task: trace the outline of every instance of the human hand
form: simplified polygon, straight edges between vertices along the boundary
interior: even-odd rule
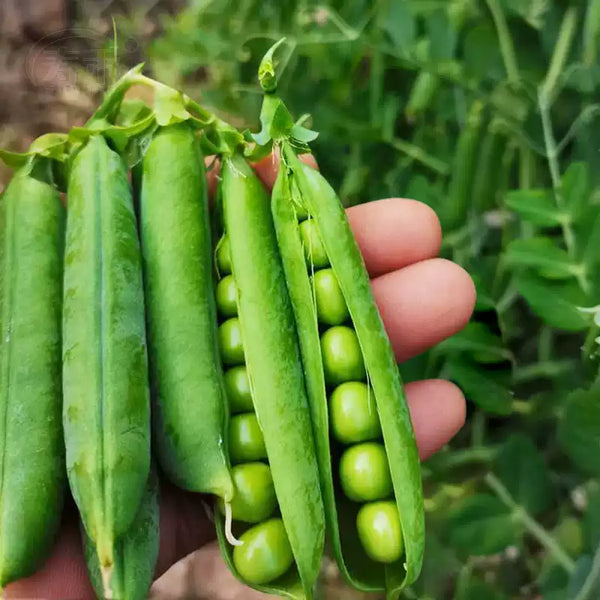
[[[397,358],[401,362],[433,346],[463,328],[469,320],[475,301],[475,290],[469,275],[454,263],[437,258],[441,242],[441,231],[438,219],[430,208],[418,201],[393,198],[354,207],[348,210],[348,217],[371,277],[374,295]],[[179,491],[167,483],[161,485],[161,537],[157,577],[170,568],[153,586],[151,598],[208,598],[212,600],[259,599],[267,596],[252,592],[234,580],[219,557],[213,530],[197,495]],[[6,586],[5,598],[34,599],[87,600],[95,597],[87,578],[75,508],[72,503],[66,507],[62,530],[51,557],[35,575]],[[451,439],[465,421],[465,399],[455,384],[441,380],[426,380],[407,384],[406,392],[421,458],[426,459]],[[268,157],[255,165],[256,172],[268,188],[272,187],[276,174],[273,159]],[[214,188],[216,171],[209,172],[209,185]]]

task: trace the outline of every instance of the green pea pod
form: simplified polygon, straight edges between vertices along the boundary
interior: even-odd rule
[[[386,591],[388,598],[397,598],[402,588],[416,580],[420,571],[424,546],[424,514],[419,459],[409,414],[394,353],[385,331],[372,294],[368,275],[341,204],[334,191],[318,172],[300,161],[286,144],[283,159],[287,166],[281,168],[272,194],[272,209],[281,254],[297,323],[315,434],[329,534],[340,569],[351,585],[365,591]],[[330,444],[328,406],[316,308],[299,231],[298,214],[308,212],[318,227],[327,256],[341,288],[362,352],[369,381],[373,390],[391,474],[396,505],[400,515],[405,552],[404,557],[388,566],[371,560],[362,548],[358,538],[355,524],[358,507],[336,491],[332,469],[332,453],[338,451]]]
[[[169,477],[179,486],[192,491],[214,493],[229,502],[233,494],[233,487],[229,471],[223,434],[227,411],[217,341],[217,328],[212,271],[212,248],[204,163],[194,132],[186,122],[161,128],[153,138],[144,158],[140,210],[141,234],[148,320],[152,394],[155,401],[154,430],[160,462]]]
[[[60,332],[62,277],[62,259],[64,211],[57,193],[50,185],[34,178],[25,168],[15,175],[0,200],[0,326],[2,330],[0,346],[0,586],[33,573],[49,553],[59,525],[66,482],[61,417],[62,400],[61,395]]]
[[[145,600],[153,580],[159,547],[159,486],[156,474],[152,471],[148,480],[143,498],[137,513],[128,531],[117,540],[114,550],[115,561],[109,589],[105,589],[98,557],[94,543],[86,534],[85,538],[85,557],[92,584],[96,593],[99,598],[111,598],[117,600]]]
[[[280,511],[295,561],[296,570],[268,585],[255,587],[260,590],[292,598],[312,598],[312,590],[319,572],[324,542],[324,513],[319,484],[319,477],[295,324],[278,249],[267,194],[253,171],[241,156],[235,156],[223,162],[220,194],[225,231],[230,245],[231,266],[238,292],[238,312],[254,406],[263,435]],[[223,522],[219,519],[217,530],[227,563],[234,573],[243,580],[234,568],[230,546],[226,543]]]
[[[141,258],[126,166],[118,155],[109,148],[103,137],[98,135],[90,138],[73,162],[68,185],[68,204],[65,262],[63,328],[63,365],[64,399],[63,415],[69,483],[87,533],[95,544],[105,579],[109,583],[114,559],[115,541],[130,528],[143,496],[150,468],[150,419]]]

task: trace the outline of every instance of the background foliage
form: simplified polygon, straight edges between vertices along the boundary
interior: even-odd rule
[[[600,597],[600,384],[597,361],[600,319],[600,0],[336,0],[317,3],[306,0],[191,0],[186,3],[153,1],[109,3],[73,10],[79,27],[109,35],[111,15],[117,14],[118,57],[130,66],[143,57],[153,75],[186,91],[233,122],[257,130],[261,97],[255,78],[258,62],[271,43],[285,35],[290,43],[282,64],[281,95],[297,116],[308,111],[320,135],[313,147],[323,173],[334,183],[346,205],[397,195],[420,199],[436,209],[444,228],[443,255],[463,265],[474,277],[479,291],[475,316],[464,331],[401,367],[407,380],[442,376],[458,382],[469,399],[469,423],[454,441],[423,467],[428,527],[426,558],[422,578],[405,596],[419,600],[592,599]],[[363,598],[341,590],[334,569],[326,568],[321,592],[325,598]],[[102,58],[110,65],[115,49],[110,41],[100,46]]]

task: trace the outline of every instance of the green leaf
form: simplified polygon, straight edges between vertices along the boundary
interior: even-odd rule
[[[165,126],[188,120],[192,117],[186,108],[185,98],[182,93],[166,86],[160,85],[155,88],[154,112],[157,123],[161,126]]]
[[[509,191],[506,198],[506,206],[517,213],[526,221],[538,226],[547,227],[552,227],[568,221],[569,215],[559,210],[556,205],[552,191],[539,189],[523,189],[517,190]]]
[[[597,488],[590,491],[587,496],[587,505],[584,517],[584,525],[583,529],[587,548],[592,553],[600,543],[600,489]]]
[[[388,5],[388,12],[386,17],[381,20],[382,26],[397,51],[407,52],[414,42],[416,34],[416,22],[414,16],[407,3],[403,2],[390,2]]]
[[[512,405],[513,393],[508,389],[487,375],[480,367],[472,365],[466,362],[467,361],[449,360],[449,367],[450,377],[461,387],[467,398],[486,411],[493,414],[504,415],[509,415],[512,411]]]
[[[568,588],[568,598],[575,598],[578,593],[586,582],[591,570],[592,570],[593,562],[592,556],[588,555],[583,555],[578,558],[575,564],[575,569],[570,578]],[[600,597],[600,580],[597,576],[587,596],[588,599],[594,599]]]
[[[591,183],[591,179],[588,164],[581,162],[573,162],[568,167],[562,178],[561,185],[561,193],[571,213],[575,216],[580,215],[588,204],[592,188]]]
[[[483,323],[472,321],[463,330],[438,344],[436,350],[443,353],[458,352],[467,352],[476,362],[487,363],[497,363],[513,359],[512,354],[504,345],[500,337],[492,333]]]
[[[553,497],[549,474],[544,459],[530,439],[522,434],[512,434],[502,446],[497,458],[497,472],[499,477],[516,501],[521,505],[534,517],[544,511],[550,504]]]
[[[595,387],[588,390],[577,390],[571,393],[567,398],[563,415],[559,423],[558,436],[561,446],[579,468],[596,476],[600,476],[600,387]]]
[[[530,25],[534,28],[539,30],[543,27],[546,14],[551,5],[550,0],[504,0],[507,7],[510,11],[520,16]]]
[[[449,532],[451,544],[461,551],[468,555],[487,555],[494,554],[503,550],[508,546],[518,543],[520,536],[519,530],[510,510],[497,498],[488,494],[479,494],[467,498],[462,504],[451,516],[449,522]]]
[[[505,254],[505,258],[508,263],[520,267],[531,267],[537,270],[539,274],[550,279],[559,279],[570,278],[577,270],[577,265],[574,265],[566,251],[558,247],[552,239],[545,237],[532,237],[534,238],[512,240],[508,245]]]
[[[547,324],[562,330],[577,332],[588,328],[591,318],[578,310],[578,306],[584,306],[587,302],[585,295],[574,281],[562,282],[547,281],[531,273],[523,273],[516,277],[517,288],[535,314]]]

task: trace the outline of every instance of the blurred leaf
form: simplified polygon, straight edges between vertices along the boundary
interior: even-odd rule
[[[581,331],[587,329],[591,320],[578,310],[578,306],[584,306],[587,302],[585,295],[574,281],[564,282],[547,281],[531,273],[523,273],[518,275],[516,280],[518,291],[525,299],[535,314],[541,318],[547,325],[568,331]]]
[[[588,555],[583,555],[578,558],[575,564],[575,569],[570,578],[568,588],[568,597],[574,599],[583,586],[592,568],[593,562],[592,556]],[[595,584],[590,589],[587,598],[591,599],[600,597],[600,579],[596,577]]]
[[[383,27],[393,44],[396,51],[407,52],[412,45],[414,41],[416,33],[416,22],[407,2],[390,2],[388,5],[388,12],[386,17],[382,19]]]
[[[522,434],[512,434],[501,447],[497,460],[497,469],[498,475],[515,500],[534,516],[542,512],[551,504],[553,497],[549,474],[544,459],[530,439]]]
[[[588,390],[578,390],[571,393],[566,399],[564,412],[559,423],[558,435],[561,446],[579,468],[596,476],[600,475],[600,430],[600,387],[595,387]]]
[[[490,555],[504,550],[507,546],[518,543],[520,536],[518,528],[510,510],[497,498],[488,494],[480,494],[467,498],[457,510],[451,515],[449,523],[449,531],[451,544],[468,555]]]
[[[509,597],[501,591],[497,589],[497,585],[492,585],[485,582],[476,576],[471,575],[465,580],[461,579],[458,590],[454,597],[454,600],[505,600]]]
[[[465,66],[468,75],[479,80],[484,80],[489,78],[500,79],[504,77],[503,68],[503,63],[498,44],[495,30],[490,23],[482,23],[470,29],[465,36],[463,46]]]
[[[558,247],[552,239],[545,237],[534,237],[536,238],[520,239],[514,240],[508,244],[505,255],[506,260],[513,265],[523,267],[531,267],[536,269],[540,275],[553,279],[560,279],[572,277],[576,268],[566,251]]]
[[[451,359],[449,363],[449,375],[462,389],[468,399],[489,413],[501,415],[509,415],[512,411],[512,403],[513,393],[508,389],[486,375],[482,368],[457,359]]]
[[[511,209],[518,213],[523,219],[535,225],[546,227],[551,227],[559,225],[568,219],[568,214],[561,212],[557,207],[551,190],[545,190],[524,189],[509,191],[506,198],[506,205]]]
[[[544,18],[551,4],[550,0],[503,0],[509,10],[520,16],[530,25],[536,29],[541,29],[544,24]]]
[[[483,363],[497,363],[512,359],[512,354],[504,345],[500,337],[494,334],[482,323],[471,321],[463,330],[438,344],[436,350],[446,354],[454,352],[467,352],[475,361]]]
[[[587,550],[593,552],[600,543],[600,488],[591,490],[587,497],[587,505],[584,517],[584,531]]]
[[[429,16],[426,20],[426,27],[428,38],[431,42],[430,49],[430,60],[436,61],[445,59],[449,59],[453,57],[456,44],[456,32],[449,22],[446,10],[440,9]]]
[[[563,176],[561,183],[561,192],[566,203],[570,211],[575,217],[583,212],[583,209],[587,206],[591,192],[591,183],[589,169],[587,164],[580,162],[576,162],[570,164]]]

